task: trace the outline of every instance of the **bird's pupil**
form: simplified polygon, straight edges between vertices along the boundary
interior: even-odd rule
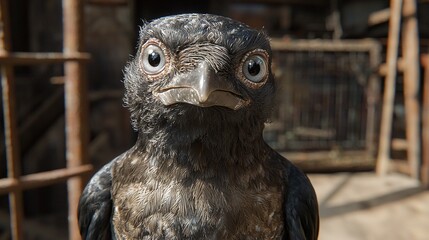
[[[160,54],[154,51],[153,51],[149,53],[148,57],[148,61],[151,66],[156,67],[160,64],[161,60]]]
[[[248,66],[247,66],[249,74],[253,76],[255,76],[259,74],[261,67],[259,62],[254,60],[250,60],[248,63]]]

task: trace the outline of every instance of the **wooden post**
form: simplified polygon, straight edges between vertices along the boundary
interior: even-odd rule
[[[422,125],[422,145],[424,146],[422,149],[422,164],[421,177],[422,183],[424,187],[429,188],[429,54],[426,54],[423,60],[423,64],[425,71],[423,87],[423,102]]]
[[[3,103],[5,138],[7,161],[7,166],[8,178],[19,184],[19,178],[21,174],[20,163],[18,135],[15,108],[15,94],[13,69],[11,65],[3,64],[1,67],[1,79],[2,85]],[[23,200],[21,191],[18,187],[9,193],[10,217],[12,235],[12,239],[17,240],[23,239],[22,227],[23,215]],[[2,53],[9,54],[11,50],[10,39],[10,35],[8,9],[8,0],[0,0],[0,22],[2,30],[0,38],[0,50]]]
[[[420,110],[418,95],[419,96],[420,69],[419,48],[419,41],[416,11],[416,0],[404,0],[403,11],[403,29],[402,40],[403,42],[402,51],[404,66],[404,98],[406,122],[407,154],[411,177],[415,179],[419,180],[420,172]]]
[[[393,111],[395,94],[396,77],[398,56],[398,50],[400,35],[400,24],[401,16],[402,0],[390,0],[390,11],[391,11],[389,23],[389,28],[387,48],[387,71],[385,81],[382,111],[380,132],[379,149],[376,170],[378,174],[383,175],[387,173],[388,169],[388,165],[390,158],[390,146],[392,126]]]
[[[86,123],[87,119],[87,92],[84,71],[84,64],[80,61],[65,62],[65,89],[66,111],[66,141],[67,151],[66,155],[67,161],[67,167],[77,167],[87,162],[88,128]],[[63,0],[64,46],[64,55],[73,54],[77,54],[83,50],[83,1],[81,0]],[[80,195],[83,189],[84,181],[83,177],[75,177],[68,180],[69,219],[69,240],[76,240],[81,239],[78,226],[77,217],[77,208]]]

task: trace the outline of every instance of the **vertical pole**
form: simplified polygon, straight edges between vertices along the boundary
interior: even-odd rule
[[[423,100],[422,129],[422,145],[425,147],[422,147],[423,154],[422,155],[422,166],[421,177],[422,183],[424,187],[429,188],[429,54],[427,54],[424,60],[424,67],[425,71],[423,87]]]
[[[339,0],[332,0],[330,1],[331,11],[331,21],[333,29],[333,39],[336,40],[340,39],[343,34],[343,30],[341,24],[341,18],[339,8]]]
[[[379,145],[379,149],[376,170],[378,174],[383,175],[387,173],[389,165],[390,155],[391,133],[392,127],[393,111],[395,95],[396,76],[397,70],[398,49],[399,43],[402,0],[390,0],[390,14],[389,27],[386,62],[387,68],[387,72],[385,80],[381,122]]]
[[[82,63],[78,61],[65,62],[65,91],[66,113],[66,142],[67,150],[66,154],[67,162],[67,167],[74,167],[79,166],[87,162],[88,127],[86,123],[87,113],[87,92],[84,71],[84,67]],[[64,47],[64,54],[71,54],[83,51],[83,41],[82,37],[83,29],[83,0],[63,0]],[[69,239],[74,240],[81,239],[79,232],[77,218],[77,209],[80,195],[82,191],[84,183],[83,177],[75,177],[68,180],[69,219]]]
[[[402,53],[405,66],[404,67],[404,96],[406,124],[407,154],[411,177],[418,180],[420,175],[420,119],[419,92],[420,72],[419,45],[419,41],[416,11],[416,0],[404,0],[403,11],[403,33],[402,37],[403,41]]]
[[[369,78],[368,86],[367,105],[368,110],[367,113],[366,143],[367,157],[369,159],[374,159],[376,151],[376,144],[375,146],[377,129],[376,124],[378,123],[379,117],[378,115],[380,98],[380,90],[381,88],[380,79],[376,71],[376,70],[380,65],[381,45],[374,43],[369,52],[370,56],[370,67],[374,71]]]
[[[1,76],[3,100],[3,109],[4,121],[5,137],[7,161],[7,167],[8,177],[18,182],[21,173],[20,164],[19,148],[17,124],[15,109],[15,95],[13,69],[11,65],[6,64],[1,67]],[[22,223],[23,219],[23,202],[21,188],[15,188],[9,195],[10,220],[12,235],[12,239],[17,240],[23,239]],[[7,54],[11,52],[8,7],[8,0],[0,0],[0,26],[2,30],[0,38],[0,51],[1,51]]]

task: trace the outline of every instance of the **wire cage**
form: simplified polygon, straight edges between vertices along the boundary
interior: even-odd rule
[[[330,40],[297,40],[293,41],[273,40],[273,70],[276,76],[277,84],[277,105],[271,120],[264,133],[265,139],[272,147],[281,152],[336,151],[360,151],[372,156],[375,142],[378,100],[379,96],[379,82],[375,71],[378,67],[380,55],[379,46],[375,41],[363,40],[334,41]]]

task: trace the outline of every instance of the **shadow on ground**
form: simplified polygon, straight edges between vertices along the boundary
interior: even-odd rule
[[[319,201],[321,221],[320,240],[348,239],[352,240],[356,239],[369,240],[375,239],[410,240],[428,239],[429,233],[429,192],[421,188],[418,182],[399,174],[393,174],[382,177],[377,176],[373,173],[339,173],[337,174],[313,174],[309,175],[317,193]]]

